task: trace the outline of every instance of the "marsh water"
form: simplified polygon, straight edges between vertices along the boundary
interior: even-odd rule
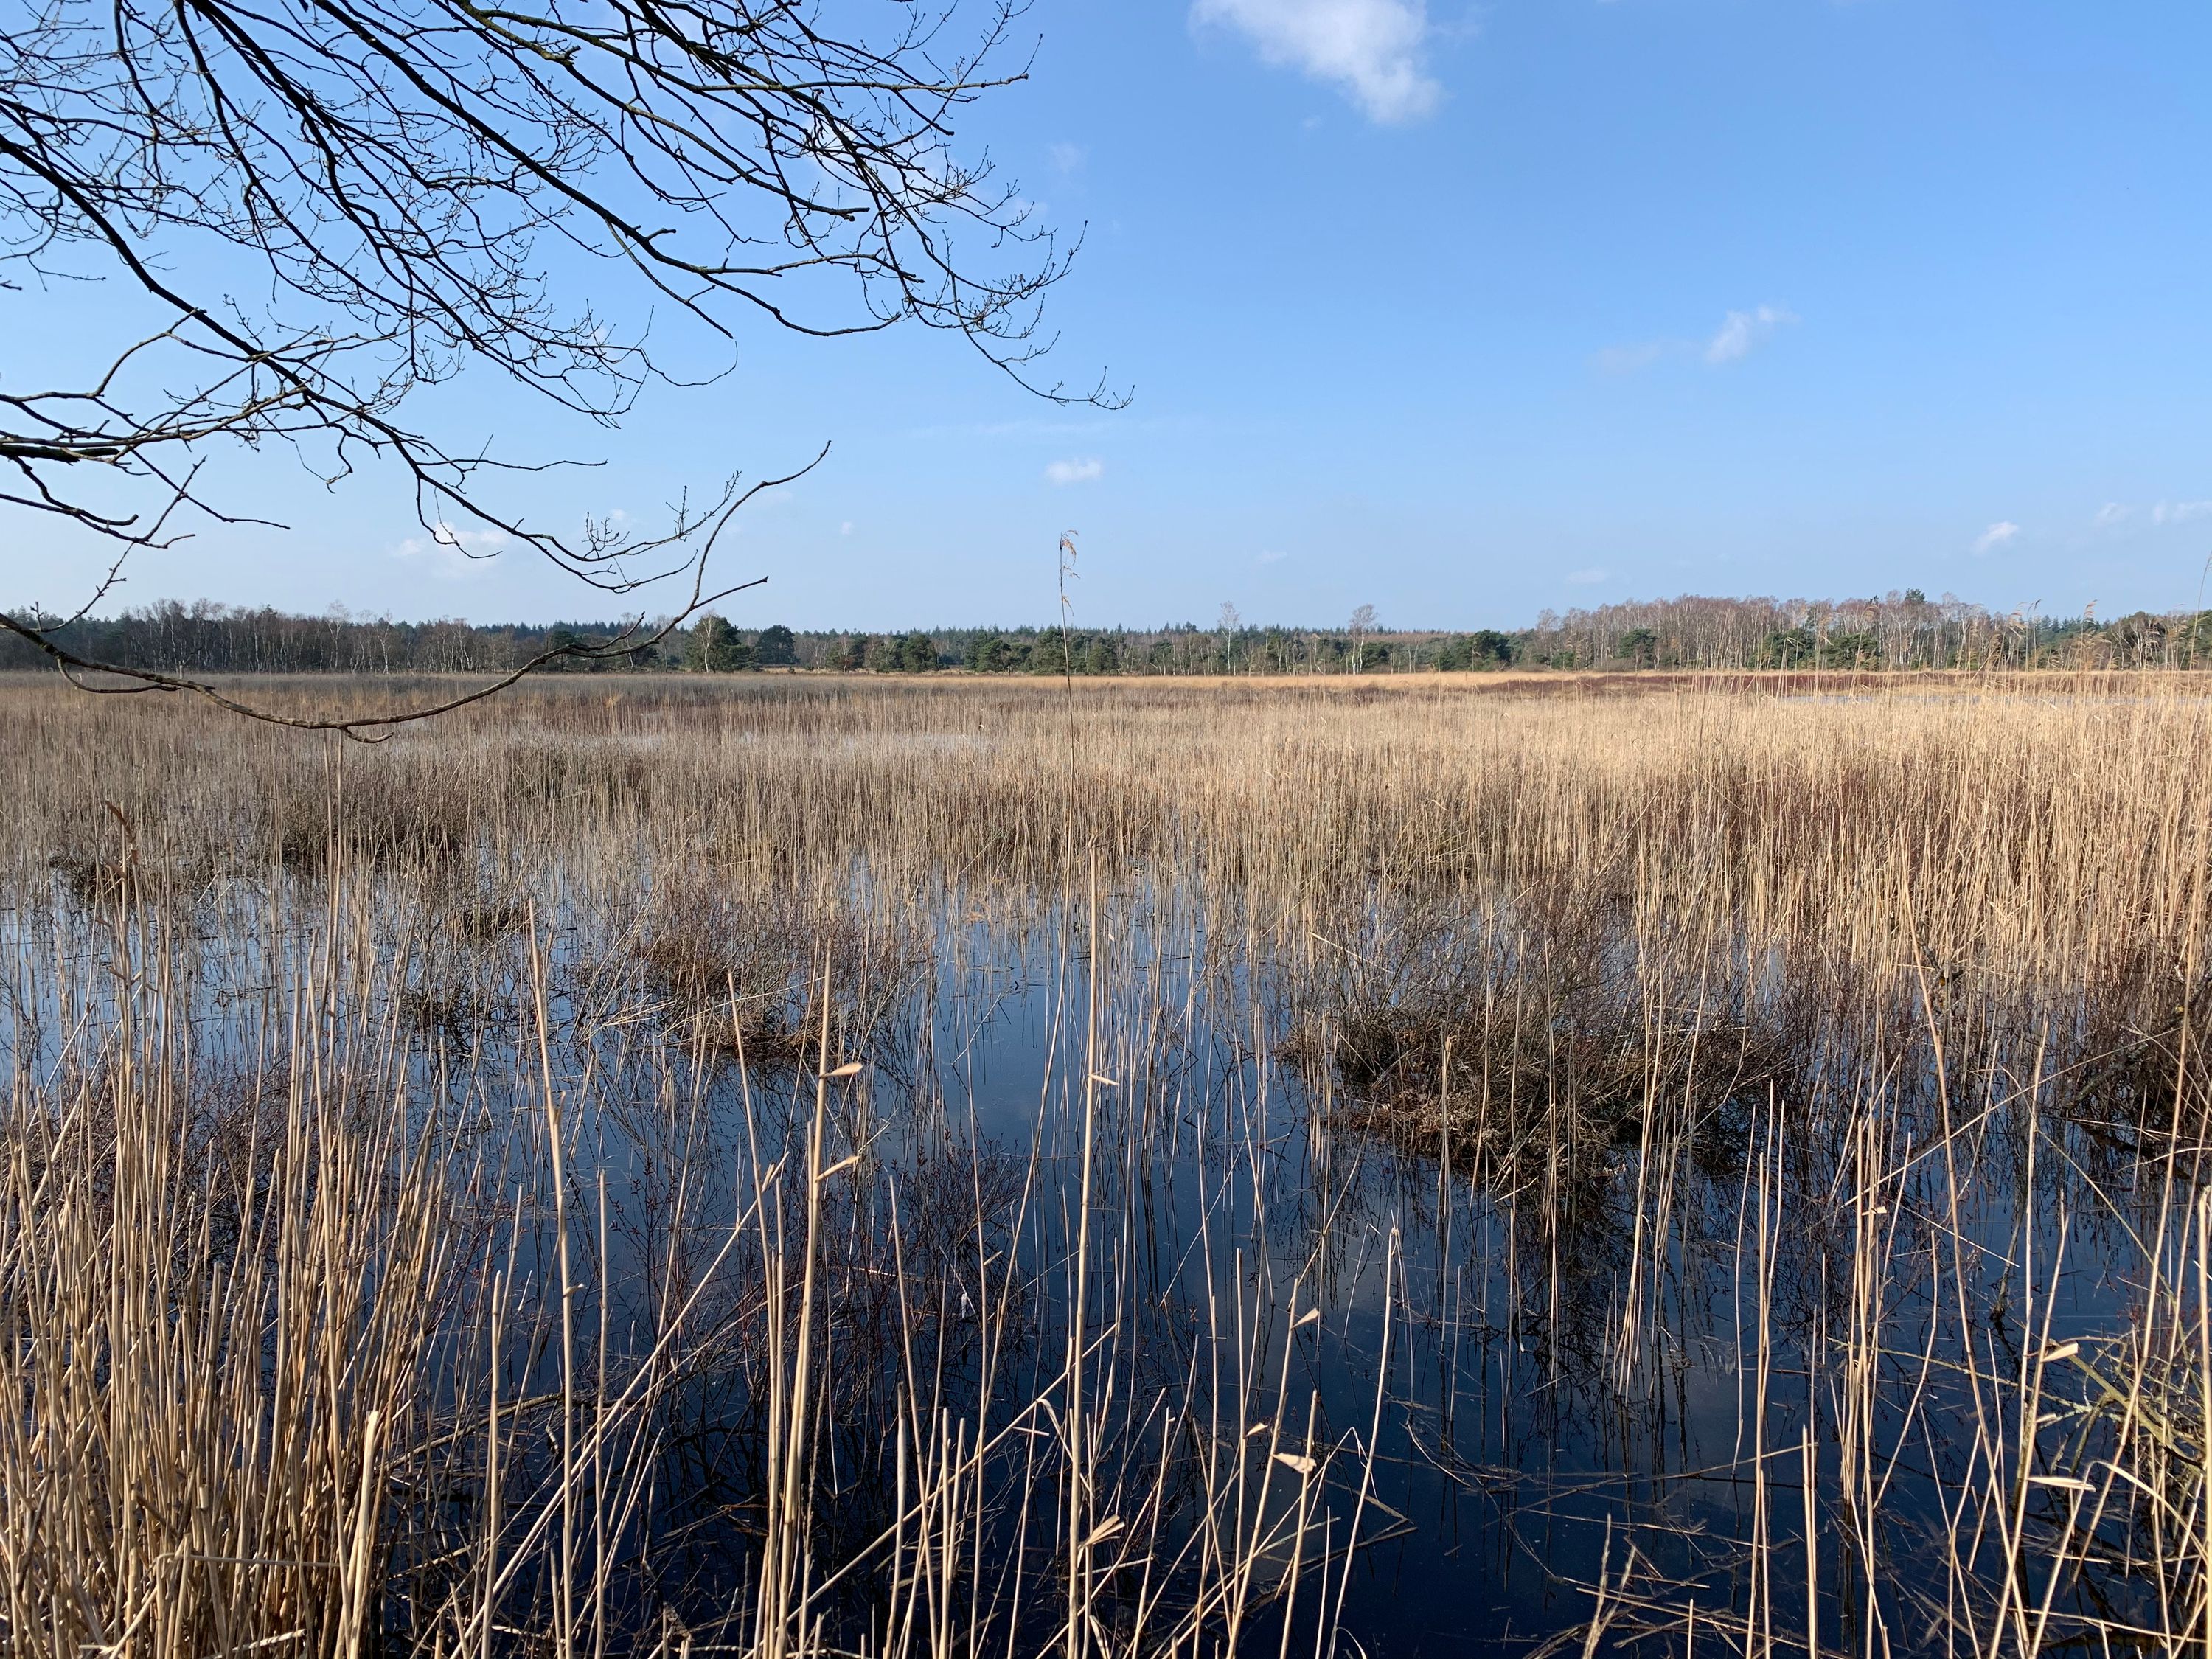
[[[49,1073],[86,1026],[157,1008],[183,1031],[209,1099],[294,1103],[313,1050],[382,1058],[349,1110],[405,1114],[439,1156],[454,1204],[458,1283],[501,1274],[505,1312],[481,1358],[482,1288],[428,1370],[436,1397],[465,1417],[496,1370],[493,1402],[545,1399],[579,1348],[602,1399],[642,1368],[664,1372],[611,1552],[617,1628],[678,1615],[705,1647],[738,1627],[759,1592],[775,1436],[768,1378],[787,1375],[792,1261],[818,1265],[805,1543],[810,1601],[834,1648],[884,1643],[902,1570],[894,1561],[933,1436],[967,1472],[945,1538],[944,1614],[963,1653],[1065,1650],[1079,1577],[1085,1650],[1228,1638],[1255,1651],[1423,1655],[1626,1646],[1907,1653],[1943,1646],[1983,1564],[1966,1510],[2033,1354],[2119,1330],[2139,1300],[2156,1215],[2111,1139],[2055,1109],[2030,1054],[1881,1067],[1832,1048],[1779,1079],[1661,1065],[1662,994],[1644,1098],[1597,1137],[1571,1130],[1573,1073],[1443,1069],[1428,1117],[1368,1091],[1294,995],[1278,948],[1170,883],[1126,877],[1046,900],[950,890],[912,950],[860,992],[828,945],[760,1018],[729,1002],[678,1009],[553,890],[476,922],[393,896],[343,916],[313,891],[222,885],[152,927],[63,889],[16,914],[5,1042],[19,1079]],[[2079,1381],[2036,1364],[2058,1485],[2021,1485],[2014,1535],[2074,1500],[2063,1450]],[[2021,1595],[2126,1616],[2129,1580],[2074,1575]],[[550,1433],[519,1438],[514,1482],[546,1479]],[[394,1583],[436,1575],[428,1547],[395,1549]],[[416,1589],[395,1595],[386,1628],[400,1651]],[[544,1582],[513,1585],[520,1628]],[[439,1502],[481,1502],[454,1476]]]

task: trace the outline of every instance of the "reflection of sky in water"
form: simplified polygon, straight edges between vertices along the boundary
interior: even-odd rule
[[[1537,1637],[1589,1616],[1588,1585],[1633,1541],[1648,1572],[1707,1606],[1741,1604],[1741,1547],[1751,1523],[1756,1383],[1735,1290],[1756,1265],[1742,1218],[1753,1178],[1742,1159],[1686,1180],[1676,1199],[1659,1316],[1625,1390],[1609,1384],[1637,1188],[1632,1146],[1570,1231],[1551,1237],[1505,1196],[1440,1182],[1436,1161],[1329,1125],[1297,1068],[1276,1058],[1264,967],[1253,970],[1174,902],[1115,905],[1094,1095],[1094,1328],[1118,1319],[1126,1387],[1171,1388],[1204,1353],[1208,1304],[1225,1336],[1241,1317],[1256,1334],[1261,1388],[1294,1440],[1312,1401],[1318,1442],[1335,1444],[1312,1550],[1341,1543],[1355,1508],[1388,1328],[1389,1361],[1362,1550],[1343,1580],[1345,1626],[1370,1656],[1449,1652]],[[994,1194],[1031,1184],[1008,1237],[1047,1295],[1033,1352],[1057,1352],[1080,1152],[1086,991],[1081,936],[1056,916],[1017,929],[971,912],[939,932],[934,977],[871,1044],[861,1082],[836,1086],[829,1119],[835,1157],[865,1151],[858,1178],[926,1194],[925,1170],[992,1163]],[[667,1184],[688,1168],[691,1225],[726,1228],[750,1155],[734,1067],[722,1056],[703,1072],[611,997],[606,943],[574,927],[553,931],[556,1073],[576,1109],[571,1167],[580,1192],[610,1191],[608,1270],[617,1308],[634,1315]],[[1836,1340],[1850,1228],[1837,1231],[1837,1147],[1800,1145],[1785,1115],[1774,1274],[1779,1320],[1765,1394],[1773,1534],[1802,1594],[1800,1443],[1810,1406],[1824,1480],[1834,1477],[1832,1352],[1808,1386],[1802,1346],[1813,1328]],[[264,1077],[282,1062],[283,990],[325,959],[308,914],[278,919],[254,888],[231,884],[205,897],[181,953],[204,1079]],[[414,1027],[414,1109],[445,1099],[477,1170],[499,1170],[507,1112],[532,1105],[535,1060],[513,1020],[526,990],[513,938],[495,945],[442,1048],[433,1019]],[[44,1078],[88,1006],[112,1006],[93,922],[65,908],[15,918],[6,953],[16,962],[0,1025],[10,1066]],[[1974,1166],[1965,1262],[1981,1307],[2008,1273],[2018,1173],[1994,1142]],[[2109,1328],[2124,1301],[2111,1238],[2074,1218],[2056,1329]],[[1905,1540],[1937,1518],[1923,1451],[1899,1461],[1885,1508],[1891,1568],[1940,1592],[1938,1553],[1917,1567]],[[768,1066],[750,1077],[762,1161],[801,1144],[811,1094]],[[1928,1310],[1908,1297],[1897,1310],[1876,1442],[1895,1450]],[[1921,1157],[1898,1201],[1929,1212],[1939,1162]],[[672,1135],[672,1102],[700,1091],[707,1126]],[[1939,1373],[1923,1408],[1939,1430],[1961,1408]],[[540,1231],[517,1255],[523,1273],[548,1271]],[[458,1040],[479,1015],[495,1025],[478,1047]],[[1040,1374],[1031,1364],[1001,1376],[1018,1394]],[[392,918],[369,918],[370,934],[392,951]],[[2036,1249],[2057,1248],[2055,1206]],[[1282,1512],[1295,1485],[1282,1480],[1269,1502]],[[1322,1316],[1290,1330],[1292,1304]]]

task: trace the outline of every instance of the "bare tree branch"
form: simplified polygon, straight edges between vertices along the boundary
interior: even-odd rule
[[[649,380],[698,381],[696,348],[659,356],[586,304],[562,302],[578,270],[604,269],[712,343],[723,361],[746,319],[825,338],[910,321],[956,333],[1040,396],[1114,404],[1103,383],[1081,394],[1037,380],[1042,299],[1073,257],[984,156],[959,157],[957,125],[969,105],[1026,76],[1027,58],[1008,58],[1024,1],[781,0],[23,0],[0,33],[0,302],[22,311],[58,283],[112,281],[118,317],[148,316],[142,336],[102,353],[79,386],[0,393],[0,501],[134,548],[172,544],[188,515],[245,521],[199,489],[199,463],[216,446],[286,447],[331,483],[373,460],[410,480],[422,526],[458,543],[457,525],[492,531],[611,594],[699,568],[731,495],[656,532],[589,522],[581,535],[556,534],[500,500],[500,480],[560,465],[456,447],[401,415],[412,393],[486,368],[562,408],[602,424],[618,422]],[[257,298],[235,279],[241,260],[261,276]]]
[[[196,695],[230,713],[267,724],[308,732],[334,732],[364,744],[385,741],[393,727],[439,716],[495,696],[543,667],[562,659],[611,659],[660,642],[678,625],[677,618],[667,621],[652,634],[640,637],[642,619],[626,628],[611,641],[567,643],[539,653],[484,686],[447,700],[388,715],[343,717],[297,717],[236,699],[207,680],[88,660],[58,644],[47,632],[0,612],[0,629],[21,636],[52,659],[78,689],[99,695],[132,695],[152,691],[182,692]],[[768,582],[762,576],[697,601],[699,607]],[[129,683],[118,685],[97,684],[81,678],[87,674],[117,677]]]
[[[738,511],[761,492],[793,482],[818,465],[829,453],[826,446],[805,467],[778,478],[762,480],[740,491],[734,480],[726,489],[693,570],[693,586],[683,606],[648,634],[640,616],[605,641],[568,642],[552,647],[477,689],[433,704],[379,716],[294,716],[234,697],[209,680],[88,659],[59,642],[59,631],[86,614],[88,605],[71,617],[51,623],[0,612],[0,629],[26,641],[47,657],[77,689],[98,695],[135,695],[148,692],[180,692],[197,696],[233,714],[266,724],[310,732],[333,732],[364,744],[385,741],[392,728],[449,713],[495,696],[524,678],[558,660],[612,661],[658,645],[711,604],[766,584],[765,575],[709,593],[703,591],[708,564],[715,542]],[[117,581],[120,561],[102,585],[103,593]],[[102,684],[86,676],[100,676],[122,684]]]

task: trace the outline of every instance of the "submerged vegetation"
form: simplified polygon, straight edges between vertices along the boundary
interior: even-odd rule
[[[1153,1656],[1306,1652],[2178,1653],[2212,1640],[2212,1199],[2199,1186],[2212,1110],[2204,939],[2212,849],[2212,704],[2200,679],[1987,676],[1833,684],[1678,680],[1318,678],[1300,684],[565,676],[371,746],[308,741],[177,701],[86,698],[46,680],[0,686],[0,1030],[10,1077],[0,1142],[0,1617],[9,1649],[35,1652]],[[265,697],[404,702],[405,683],[298,681]]]

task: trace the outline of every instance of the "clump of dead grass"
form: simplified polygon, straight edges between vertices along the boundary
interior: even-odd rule
[[[918,917],[871,906],[854,896],[744,889],[736,879],[696,872],[657,879],[634,932],[633,954],[647,988],[659,1000],[665,1023],[686,1042],[744,1054],[761,1064],[790,1065],[805,1059],[820,1042],[823,978],[829,978],[830,1047],[841,1056],[861,1052],[918,989],[931,958]]]

